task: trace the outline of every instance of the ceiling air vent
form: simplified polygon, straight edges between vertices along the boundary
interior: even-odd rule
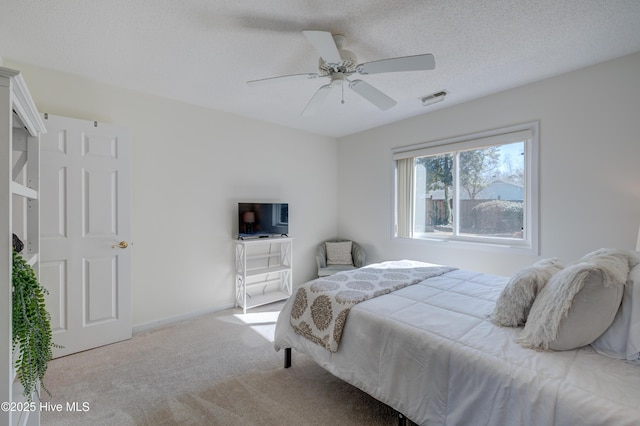
[[[445,99],[447,92],[443,90],[429,95],[427,95],[421,98],[421,101],[423,106],[427,106],[441,101]]]

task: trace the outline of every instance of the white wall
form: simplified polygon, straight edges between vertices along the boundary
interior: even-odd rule
[[[237,222],[237,201],[282,201],[290,204],[290,234],[294,239],[294,285],[314,277],[315,270],[315,247],[319,241],[337,235],[336,189],[337,185],[337,148],[335,139],[318,136],[119,88],[114,88],[53,71],[10,62],[5,57],[5,65],[21,70],[39,110],[53,114],[126,126],[133,130],[133,250],[132,294],[134,327],[142,328],[169,320],[228,307],[234,302],[233,251],[232,235]]]
[[[391,187],[390,150],[395,147],[436,140],[538,120],[540,124],[540,252],[542,257],[558,257],[565,262],[573,261],[590,251],[602,247],[634,249],[640,216],[640,57],[639,53],[504,92],[340,139],[338,147],[339,215],[338,228],[340,235],[362,242],[368,252],[368,261],[408,258],[445,264],[480,271],[508,275],[538,259],[530,256],[498,254],[486,251],[449,248],[417,241],[391,239]]]
[[[637,54],[344,138],[338,141],[250,120],[128,90],[110,87],[45,69],[4,61],[6,66],[20,69],[41,112],[123,125],[133,129],[133,202],[134,258],[132,284],[134,325],[142,327],[169,319],[223,308],[233,303],[233,254],[232,237],[237,200],[280,200],[290,202],[291,234],[294,238],[294,284],[314,277],[314,249],[319,240],[338,235],[362,242],[371,261],[411,258],[506,275],[536,260],[528,256],[436,247],[412,241],[390,239],[391,196],[390,150],[395,147],[461,135],[536,120],[540,120],[540,178],[541,256],[571,261],[598,247],[634,248],[640,217],[640,151],[640,54]]]

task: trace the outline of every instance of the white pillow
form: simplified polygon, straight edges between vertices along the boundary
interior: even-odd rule
[[[524,328],[518,339],[523,346],[538,349],[569,350],[593,343],[611,325],[619,308],[625,283],[629,272],[629,257],[623,252],[614,251],[590,256],[586,260],[568,266],[553,276],[537,297],[533,304]]]
[[[327,256],[327,265],[352,265],[353,261],[351,252],[352,248],[352,241],[346,241],[344,242],[326,242],[325,244]]]
[[[628,361],[636,364],[640,364],[640,306],[634,306],[640,304],[640,265],[637,265],[631,269],[625,288],[621,306],[611,326],[595,341],[591,345],[597,352],[614,358]]]
[[[511,277],[507,285],[501,293],[497,301],[491,318],[494,323],[501,326],[510,327],[516,327],[526,322],[528,314],[535,299],[538,294],[554,274],[560,271],[562,267],[557,258],[541,260],[528,267],[524,268]]]
[[[625,258],[629,263],[629,268],[632,268],[640,263],[640,252],[628,250],[624,250],[608,248],[602,248],[587,254],[580,259],[580,261],[588,261],[592,258],[596,257],[601,258],[604,256],[612,256]]]

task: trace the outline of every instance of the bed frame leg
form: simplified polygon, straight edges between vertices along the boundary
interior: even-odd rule
[[[291,352],[291,348],[285,348],[284,353],[284,368],[290,368],[292,364]]]
[[[416,424],[414,423],[401,413],[398,412],[398,426],[412,426]]]

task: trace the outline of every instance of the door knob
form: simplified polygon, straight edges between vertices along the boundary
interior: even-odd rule
[[[113,245],[112,244],[112,248],[119,248],[124,249],[128,247],[128,243],[126,241],[122,241],[117,244]]]

